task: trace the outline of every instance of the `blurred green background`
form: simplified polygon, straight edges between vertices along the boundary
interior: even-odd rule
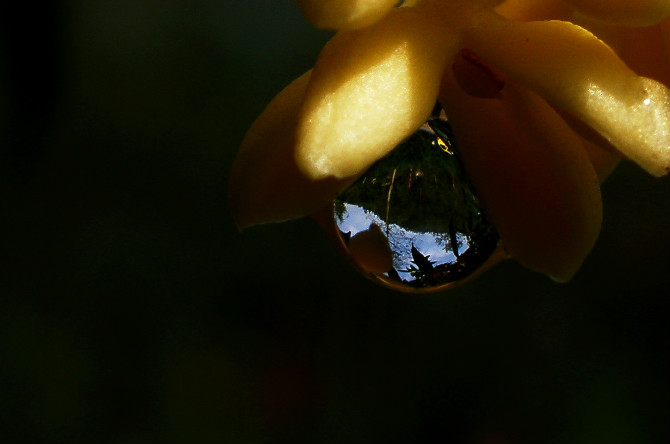
[[[277,91],[311,66],[329,33],[311,29],[290,1],[104,1],[66,0],[43,5],[15,2],[0,7],[0,203],[0,442],[425,442],[667,442],[669,438],[668,301],[670,278],[670,180],[651,178],[634,165],[623,163],[603,187],[604,227],[596,247],[573,282],[561,285],[507,262],[475,282],[446,293],[420,296],[393,293],[373,285],[353,271],[309,219],[237,232],[225,201],[229,168],[246,129]]]

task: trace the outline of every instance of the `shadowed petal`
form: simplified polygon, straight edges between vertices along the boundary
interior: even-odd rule
[[[612,145],[593,129],[580,120],[565,111],[554,109],[560,116],[570,127],[574,131],[580,136],[582,145],[590,160],[598,176],[600,183],[604,181],[614,169],[621,159],[621,155]]]
[[[295,161],[295,132],[299,108],[311,74],[311,70],[294,81],[275,97],[249,129],[243,141],[232,168],[229,189],[229,199],[238,228],[244,228],[253,225],[290,219],[300,217],[318,210],[332,200],[337,192],[348,185],[347,181],[330,178],[318,181],[306,177],[297,167]]]
[[[670,14],[670,2],[667,0],[563,0],[567,3],[571,5],[579,12],[589,17],[606,22],[616,24],[627,26],[648,26],[656,24],[660,22]]]
[[[599,233],[602,216],[602,208],[597,176],[579,138],[545,101],[517,85],[506,85],[501,99],[476,99],[458,90],[451,75],[446,72],[440,97],[452,125],[467,171],[487,213],[498,231],[505,247],[515,259],[531,269],[545,273],[557,281],[567,281],[573,276],[593,246]]]
[[[340,32],[324,49],[313,72],[296,80],[275,98],[248,131],[233,167],[230,189],[230,200],[240,227],[298,217],[313,213],[328,203],[378,159],[383,157],[422,124],[433,109],[441,75],[447,60],[456,50],[456,42],[452,35],[439,30],[439,24],[432,21],[429,15],[418,13],[412,8],[403,8],[392,12],[380,22],[364,30]]]

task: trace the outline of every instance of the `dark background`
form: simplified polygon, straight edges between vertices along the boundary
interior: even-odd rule
[[[603,186],[604,222],[599,242],[573,282],[562,285],[507,262],[475,282],[446,293],[422,296],[393,293],[373,285],[350,268],[310,219],[255,228],[239,234],[225,202],[229,168],[246,129],[277,91],[311,66],[329,34],[310,28],[291,1],[133,1],[99,2],[69,0],[43,5],[19,1],[0,7],[0,233],[0,441],[209,442],[420,442],[432,439],[461,442],[668,442],[668,301],[670,274],[670,179],[653,179],[633,165],[624,162]]]

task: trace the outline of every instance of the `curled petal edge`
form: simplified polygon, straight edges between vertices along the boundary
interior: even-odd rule
[[[515,80],[542,96],[551,104],[572,114],[596,130],[618,150],[653,175],[661,176],[670,171],[670,90],[661,83],[651,79],[638,76],[625,65],[610,48],[585,29],[567,22],[554,21],[521,23],[508,20],[495,14],[482,14],[478,21],[468,32],[466,42],[475,52],[502,72],[505,76]]]

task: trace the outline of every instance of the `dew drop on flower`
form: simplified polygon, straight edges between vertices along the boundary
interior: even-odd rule
[[[443,110],[437,105],[432,115],[421,128],[368,170],[353,184],[336,198],[333,205],[334,223],[345,250],[354,264],[361,272],[381,284],[400,291],[437,291],[456,285],[479,270],[498,247],[499,239],[498,234],[483,213],[480,203],[464,171],[452,132]]]

